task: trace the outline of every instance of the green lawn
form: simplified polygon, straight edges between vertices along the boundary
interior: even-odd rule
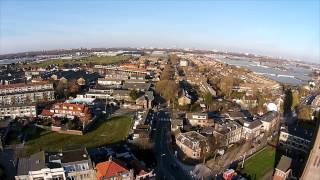
[[[94,56],[90,56],[88,57],[83,58],[79,59],[56,59],[38,62],[33,62],[35,63],[24,65],[27,66],[31,66],[42,67],[44,68],[50,65],[55,64],[59,65],[60,66],[64,64],[86,64],[91,63],[97,65],[95,64],[104,65],[113,64],[117,63],[122,62],[129,59],[131,57],[127,56],[112,56],[100,57]]]
[[[90,148],[120,142],[126,139],[131,126],[132,121],[131,117],[127,116],[122,116],[120,117],[114,117],[107,120],[100,118],[102,119],[97,120],[96,126],[90,131],[82,136],[78,135],[73,135],[61,134],[49,131],[38,129],[34,132],[36,137],[26,142],[25,146],[25,150],[22,154],[22,156],[29,155],[38,151],[43,150],[50,150],[54,151],[63,149],[67,147],[79,146],[84,147]]]
[[[261,179],[264,175],[272,170],[273,170],[275,162],[276,153],[276,149],[273,148],[268,146],[268,147],[263,150],[252,157],[246,161],[245,160],[244,169],[241,170],[241,174],[246,174],[247,177],[251,176],[251,179]]]

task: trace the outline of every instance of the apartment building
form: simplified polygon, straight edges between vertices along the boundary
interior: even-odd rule
[[[176,137],[176,143],[177,145],[184,154],[188,157],[194,159],[199,159],[204,156],[203,155],[204,153],[209,152],[209,148],[206,137],[194,131],[188,131],[190,132],[183,133],[179,133]]]
[[[15,119],[13,118],[22,117],[36,117],[37,114],[36,107],[34,104],[26,104],[22,105],[14,105],[8,106],[10,105],[4,106],[0,106],[0,118],[2,118],[9,117]]]
[[[15,177],[16,180],[45,180],[49,179],[54,180],[77,180],[75,179],[89,180],[96,179],[96,174],[94,169],[93,164],[86,149],[80,149],[76,150],[72,150],[60,152],[52,152],[42,151],[32,155],[27,158],[20,158],[18,162],[17,169],[17,174]]]
[[[53,84],[46,82],[36,82],[38,83],[27,84],[23,83],[15,84],[4,85],[0,85],[0,105],[4,106],[9,105],[17,104],[34,103],[42,101],[50,101],[54,100],[54,95]]]
[[[284,127],[286,126],[281,127],[280,132],[279,142],[280,148],[286,149],[289,152],[301,152],[306,153],[308,152],[310,147],[313,134],[313,130],[305,128],[301,126],[295,125],[291,125]]]

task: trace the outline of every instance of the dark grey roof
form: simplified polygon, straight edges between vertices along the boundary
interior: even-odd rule
[[[19,175],[24,175],[28,174],[29,171],[33,171],[40,170],[47,167],[46,159],[44,150],[39,152],[32,155],[28,158],[23,158],[19,159],[17,173]]]
[[[273,119],[277,117],[278,113],[275,111],[270,111],[268,112],[261,117],[260,120],[263,121],[269,122],[273,120]]]
[[[228,115],[232,118],[245,118],[245,116],[243,112],[237,111],[230,111],[232,112],[228,112]]]
[[[89,156],[85,149],[76,149],[78,150],[74,150],[64,151],[62,153],[62,157],[61,162],[64,163],[74,162],[79,161],[88,160],[89,158]]]
[[[295,136],[311,141],[312,137],[313,137],[313,133],[314,129],[309,127],[305,127],[301,124],[293,124],[295,125],[290,125],[285,127],[285,129],[280,130],[286,132],[289,134],[293,136]]]
[[[201,133],[206,134],[213,134],[214,130],[214,127],[210,126],[206,127],[201,130]]]
[[[62,167],[62,163],[69,163],[81,161],[86,161],[84,160],[90,161],[90,162],[89,164],[91,168],[91,162],[89,155],[86,150],[87,149],[79,149],[75,150],[72,150],[60,152],[49,152],[41,151],[32,155],[28,158],[20,158],[18,164],[17,174],[20,175],[27,175],[29,171],[35,171],[40,170],[44,168],[60,168]]]
[[[252,129],[253,129],[263,124],[262,123],[260,120],[256,120],[249,122],[244,122],[249,124],[249,126],[247,126],[247,128]]]
[[[27,175],[29,171],[29,159],[27,158],[19,158],[17,170],[17,175]]]
[[[84,71],[74,71],[70,70],[68,71],[56,71],[51,74],[48,74],[49,77],[43,77],[45,78],[49,78],[53,75],[56,75],[58,79],[62,78],[63,77],[67,79],[68,80],[72,80],[82,78],[86,80],[88,82],[95,81],[101,76],[97,73],[92,73]]]
[[[151,84],[149,83],[129,83],[125,82],[122,87],[124,89],[137,89],[147,91],[150,89]]]
[[[113,96],[116,95],[125,96],[129,96],[130,92],[129,90],[114,90],[113,92]]]
[[[292,159],[286,156],[282,155],[282,156],[276,168],[277,169],[282,171],[283,172],[287,172],[291,165]]]

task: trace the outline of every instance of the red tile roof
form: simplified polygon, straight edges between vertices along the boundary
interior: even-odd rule
[[[43,109],[42,113],[40,114],[43,116],[51,116],[55,113],[49,112],[51,111],[47,109]]]
[[[111,160],[103,162],[102,163],[98,163],[96,166],[97,174],[97,178],[100,180],[102,180],[104,178],[109,178],[117,176],[120,174],[127,173],[129,173],[129,171],[120,165],[115,162]]]

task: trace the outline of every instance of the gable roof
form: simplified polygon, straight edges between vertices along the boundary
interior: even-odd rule
[[[105,178],[109,178],[114,177],[120,175],[118,174],[128,173],[129,171],[122,166],[115,162],[111,160],[107,160],[109,161],[102,162],[97,164],[96,166],[97,174],[97,178],[100,179]]]
[[[283,155],[280,160],[276,168],[277,169],[283,171],[281,172],[286,172],[290,169],[291,165],[292,159],[288,157]]]

